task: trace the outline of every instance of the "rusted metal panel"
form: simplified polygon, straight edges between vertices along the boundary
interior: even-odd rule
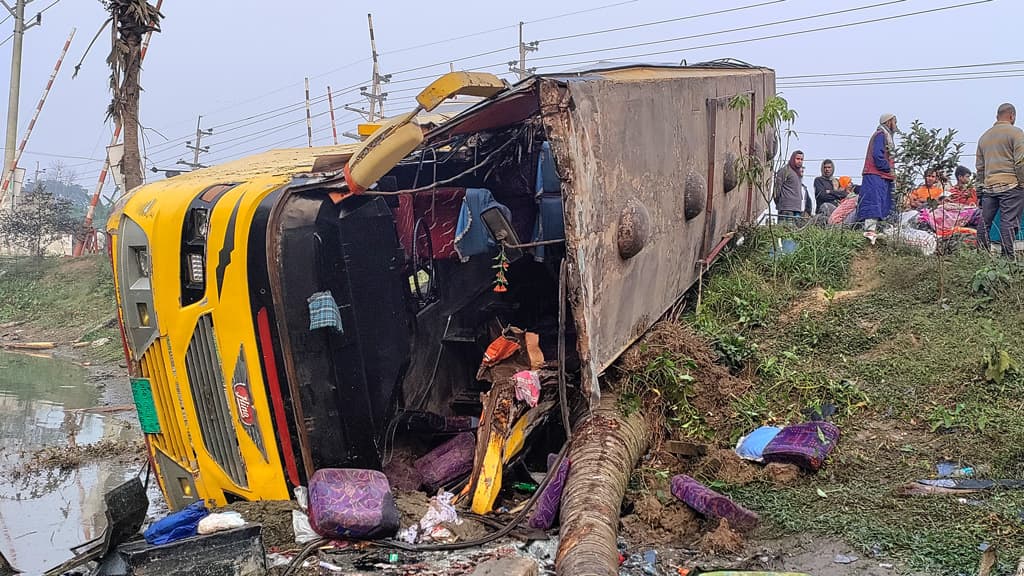
[[[765,209],[764,199],[748,196],[739,184],[726,191],[725,167],[750,150],[752,119],[774,89],[774,72],[764,69],[744,69],[652,79],[591,77],[575,80],[541,79],[541,103],[543,120],[563,184],[570,299],[578,333],[578,346],[583,366],[583,384],[593,407],[600,396],[598,376],[677,301],[698,278],[698,265],[738,224]],[[633,221],[639,205],[646,214],[644,245],[633,256],[619,252],[620,221]],[[742,111],[729,105],[734,95],[754,93],[755,109]]]

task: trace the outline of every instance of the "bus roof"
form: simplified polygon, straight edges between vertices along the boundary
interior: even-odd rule
[[[277,149],[241,158],[192,172],[183,173],[168,180],[169,183],[193,186],[197,184],[208,183],[238,182],[266,176],[286,176],[310,172],[317,157],[328,155],[342,155],[354,153],[360,143],[332,146]]]

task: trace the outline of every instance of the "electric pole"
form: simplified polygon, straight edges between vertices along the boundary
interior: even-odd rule
[[[535,72],[536,68],[526,68],[526,61],[527,53],[538,50],[539,41],[532,41],[528,43],[524,42],[523,37],[523,33],[524,22],[519,22],[519,62],[508,62],[510,71],[518,75],[520,80],[524,79]]]
[[[379,65],[378,54],[376,48],[374,32],[372,20],[372,14],[368,14],[369,37],[370,37],[373,67],[372,72],[372,82],[370,92],[367,92],[365,88],[361,88],[361,94],[369,100],[369,105],[368,120],[372,122],[383,117],[383,104],[388,94],[381,92],[381,84],[389,82],[391,77],[390,75],[381,75],[379,71]]]
[[[4,159],[4,174],[12,174],[15,167],[15,151],[17,138],[20,97],[20,86],[22,62],[23,36],[26,30],[41,23],[41,14],[37,14],[34,20],[26,26],[24,19],[25,7],[32,0],[16,0],[13,7],[5,0],[0,0],[2,4],[10,14],[14,22],[9,96]]]
[[[193,170],[196,170],[208,167],[199,162],[200,154],[209,152],[209,146],[202,146],[201,141],[203,136],[208,136],[213,134],[213,129],[202,129],[201,124],[202,116],[199,116],[197,122],[196,137],[194,146],[192,141],[186,141],[186,148],[193,150],[193,162],[188,162],[182,159],[177,162],[177,164],[188,166]]]

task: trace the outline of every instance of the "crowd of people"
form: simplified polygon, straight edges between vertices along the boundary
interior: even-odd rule
[[[820,175],[813,180],[813,193],[803,184],[804,156],[802,151],[794,151],[788,161],[775,175],[774,200],[779,217],[785,219],[801,219],[812,217],[832,225],[847,225],[861,228],[866,239],[873,244],[891,228],[907,232],[899,237],[915,239],[934,246],[935,239],[961,235],[974,241],[979,248],[989,251],[993,239],[998,239],[1003,256],[1014,257],[1014,242],[1020,235],[1021,212],[1024,208],[1024,131],[1015,126],[1016,110],[1011,103],[998,106],[995,124],[982,135],[978,142],[974,173],[966,166],[957,166],[952,177],[937,168],[928,168],[924,174],[924,183],[898,198],[895,191],[897,169],[894,136],[897,132],[897,117],[893,114],[882,114],[867,147],[860,185],[854,185],[850,176],[835,177],[835,162],[826,159],[820,164]]]

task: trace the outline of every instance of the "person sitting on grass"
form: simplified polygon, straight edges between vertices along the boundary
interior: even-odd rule
[[[925,183],[912,191],[907,201],[910,209],[915,210],[919,210],[928,206],[928,201],[933,201],[937,202],[942,198],[944,190],[939,182],[939,175],[937,169],[931,168],[925,172]]]

